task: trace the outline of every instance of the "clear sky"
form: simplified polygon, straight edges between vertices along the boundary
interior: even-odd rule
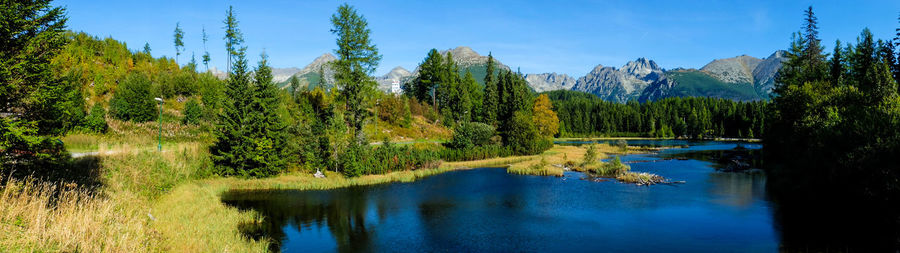
[[[349,1],[369,22],[373,40],[384,57],[375,74],[382,75],[397,65],[413,70],[431,48],[444,49],[465,45],[484,55],[491,51],[496,58],[513,68],[520,67],[523,73],[555,72],[580,77],[599,64],[619,67],[628,61],[640,57],[652,59],[664,68],[699,68],[712,60],[746,54],[761,58],[788,46],[791,33],[799,30],[802,24],[802,11],[812,3],[820,22],[820,34],[830,53],[836,39],[853,42],[864,27],[869,27],[877,38],[892,38],[899,24],[900,0],[862,1],[670,1],[664,0],[630,1],[495,1],[474,0],[452,1],[392,1]],[[210,37],[208,48],[213,60],[211,65],[224,70],[223,20],[228,6],[234,5],[252,65],[264,49],[274,67],[303,67],[318,56],[335,48],[335,37],[330,32],[330,17],[342,1],[179,1],[61,0],[52,4],[68,8],[69,29],[127,42],[130,49],[139,50],[149,41],[154,56],[174,56],[173,33],[176,22],[180,22],[185,34],[186,55],[181,55],[181,62],[187,62],[192,52],[202,56],[201,28],[205,26]]]

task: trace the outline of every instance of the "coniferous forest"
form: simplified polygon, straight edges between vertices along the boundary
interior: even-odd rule
[[[220,20],[197,29],[173,20],[170,45],[132,44],[70,28],[68,11],[50,0],[0,1],[0,252],[62,251],[69,252],[246,252],[289,251],[286,243],[309,227],[324,229],[335,251],[395,251],[382,246],[412,241],[411,251],[430,251],[443,246],[458,251],[526,251],[544,247],[556,252],[573,246],[523,238],[546,238],[546,230],[570,232],[570,220],[597,222],[602,229],[583,233],[588,240],[575,251],[603,251],[600,238],[657,232],[656,224],[618,224],[649,218],[667,228],[692,234],[682,243],[663,242],[675,251],[729,250],[896,251],[900,246],[900,18],[894,38],[876,38],[871,29],[863,28],[857,37],[830,43],[822,42],[818,18],[812,6],[802,12],[802,29],[785,42],[784,61],[776,73],[771,100],[739,101],[718,97],[668,97],[655,100],[617,102],[572,89],[540,90],[527,75],[499,63],[497,50],[474,63],[435,48],[422,53],[414,72],[398,81],[401,91],[385,91],[374,74],[385,58],[364,11],[348,4],[337,5],[324,28],[333,38],[334,59],[317,67],[314,80],[296,74],[280,80],[270,60],[280,53],[271,51],[248,57],[249,36],[241,22],[243,10],[228,6]],[[425,223],[410,226],[434,237],[427,241],[388,240],[407,224],[390,224],[394,216]],[[484,245],[463,243],[473,236],[498,240]],[[616,243],[633,245],[635,251],[651,250],[627,237]],[[220,56],[226,63],[224,73],[209,66]],[[153,51],[164,46],[175,49],[174,58]],[[202,50],[192,51],[187,40],[202,40]],[[206,29],[220,29],[226,36],[211,39]],[[225,47],[224,55],[211,55],[207,47]],[[715,236],[733,237],[733,244],[707,239]],[[736,232],[734,227],[746,227],[760,238]],[[499,234],[515,237],[517,244],[500,241]],[[671,212],[686,205],[701,211]],[[654,211],[653,218],[628,216]],[[717,223],[696,227],[690,222]]]

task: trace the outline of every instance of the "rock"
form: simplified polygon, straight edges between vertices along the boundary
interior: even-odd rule
[[[317,167],[317,171],[314,175],[315,178],[325,178],[325,176]]]
[[[529,86],[537,92],[541,92],[557,90],[569,90],[573,88],[576,82],[576,79],[564,74],[550,73],[543,73],[541,74],[527,74],[525,78]]]

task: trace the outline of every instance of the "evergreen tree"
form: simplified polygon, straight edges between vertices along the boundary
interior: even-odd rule
[[[211,60],[207,47],[208,35],[205,30],[205,26],[202,29],[202,38],[204,50],[204,54],[202,56],[202,61],[206,68],[206,71],[209,71],[209,63]]]
[[[215,171],[222,175],[229,175],[250,176],[248,172],[253,168],[253,144],[249,138],[250,132],[249,128],[250,122],[250,109],[254,99],[251,85],[250,74],[247,69],[247,64],[244,54],[246,48],[239,48],[235,57],[232,70],[226,83],[225,96],[226,100],[222,104],[222,110],[217,121],[215,134],[216,140],[210,148],[211,155],[215,164]]]
[[[296,99],[298,93],[300,88],[301,83],[300,82],[296,75],[292,75],[290,79],[289,78],[290,90],[291,94],[294,99]]]
[[[80,122],[82,118],[74,119],[66,117],[78,113],[83,117],[82,99],[70,82],[60,80],[53,75],[51,61],[61,50],[67,42],[64,36],[66,24],[65,9],[58,7],[51,7],[49,0],[38,0],[34,1],[0,1],[0,72],[0,113],[13,115],[0,117],[0,170],[22,168],[17,172],[26,174],[34,172],[39,169],[54,168],[51,164],[57,164],[66,160],[68,156],[61,142],[45,135],[52,134],[64,134],[67,129],[65,121]]]
[[[259,65],[255,71],[254,84],[252,88],[252,96],[248,116],[248,137],[251,153],[247,156],[251,159],[249,171],[244,174],[254,177],[261,177],[274,175],[283,170],[285,166],[284,151],[286,144],[285,126],[278,114],[280,102],[278,94],[279,89],[272,80],[272,72],[267,62],[267,57],[263,52]]]
[[[840,85],[843,81],[843,76],[845,71],[844,68],[844,60],[842,56],[842,52],[841,44],[840,40],[836,40],[835,46],[830,65],[831,65],[830,72],[831,76],[831,80],[832,86],[836,87]]]
[[[482,119],[484,123],[491,125],[496,126],[498,105],[499,103],[498,93],[499,93],[497,84],[494,77],[494,73],[495,69],[492,55],[489,52],[488,58],[486,75],[484,81],[485,85],[484,90],[484,95],[482,109]]]
[[[238,22],[236,18],[233,10],[233,6],[229,6],[229,8],[226,14],[226,18],[223,22],[225,25],[225,40],[227,55],[226,73],[231,73],[230,68],[234,65],[233,58],[240,54],[242,50],[239,46],[244,42],[242,33],[238,28]]]
[[[381,58],[376,47],[370,40],[371,31],[365,18],[357,13],[353,7],[346,4],[339,7],[337,12],[330,18],[334,27],[331,32],[337,36],[337,48],[335,52],[338,58],[332,63],[335,71],[336,84],[340,91],[340,97],[345,103],[347,122],[350,127],[351,134],[355,137],[354,143],[361,144],[365,142],[362,129],[366,117],[370,93],[374,90],[375,83],[370,76],[377,66]]]
[[[184,35],[183,31],[180,27],[180,22],[177,22],[173,37],[174,37],[174,44],[176,52],[176,63],[178,62],[178,58],[184,49],[183,37]]]
[[[320,66],[318,70],[319,81],[318,82],[317,87],[319,87],[321,89],[326,89],[328,88],[327,83],[327,77],[324,70],[324,66]]]
[[[141,51],[149,56],[151,55],[151,48],[149,44],[149,42],[146,42],[143,48],[143,51]]]
[[[415,97],[417,100],[428,103],[432,103],[436,101],[436,98],[432,97],[432,94],[439,85],[441,81],[441,74],[444,64],[443,56],[435,49],[431,49],[424,60],[419,66],[419,75],[413,80],[404,85],[404,92],[409,96]]]

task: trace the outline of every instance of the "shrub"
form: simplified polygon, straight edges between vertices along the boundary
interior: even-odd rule
[[[370,174],[382,174],[396,171],[411,170],[426,168],[435,168],[439,163],[439,157],[437,152],[431,150],[412,148],[408,146],[400,146],[387,144],[377,147],[355,145],[348,148],[339,158],[338,163],[342,171],[345,176],[352,177]]]
[[[627,142],[627,141],[623,139],[620,139],[615,142],[616,146],[623,152],[627,152],[628,147]]]
[[[389,95],[379,101],[377,108],[378,118],[386,122],[396,125],[407,127],[411,121],[411,114],[409,104],[402,98],[397,96]]]
[[[104,133],[108,130],[108,126],[107,122],[105,118],[106,114],[106,111],[101,105],[97,104],[92,107],[88,116],[84,118],[83,125],[84,128],[90,131],[98,133]]]
[[[477,146],[461,149],[451,149],[447,148],[440,151],[440,158],[445,161],[451,162],[460,161],[467,161],[487,159],[492,158],[512,156],[513,152],[510,148],[498,145],[488,145],[486,146]]]
[[[146,122],[152,120],[157,113],[156,102],[152,94],[150,81],[142,74],[134,73],[129,75],[118,89],[110,102],[110,111],[113,117],[118,119],[136,122]]]
[[[521,111],[517,111],[510,120],[504,141],[507,146],[511,147],[515,154],[524,155],[530,155],[540,153],[552,146],[552,141],[540,137],[539,133],[533,124],[531,117],[528,113]]]
[[[182,124],[197,124],[200,120],[202,113],[202,109],[198,102],[194,99],[189,99],[185,104],[183,111],[183,115]]]
[[[582,166],[589,165],[595,163],[598,157],[598,153],[596,149],[595,145],[591,144],[593,145],[589,145],[583,158],[582,165],[581,163]]]
[[[489,144],[495,131],[494,127],[483,123],[473,122],[462,122],[455,127],[453,136],[451,140],[447,145],[451,148],[458,149],[464,149],[471,148],[475,146],[481,146]]]

